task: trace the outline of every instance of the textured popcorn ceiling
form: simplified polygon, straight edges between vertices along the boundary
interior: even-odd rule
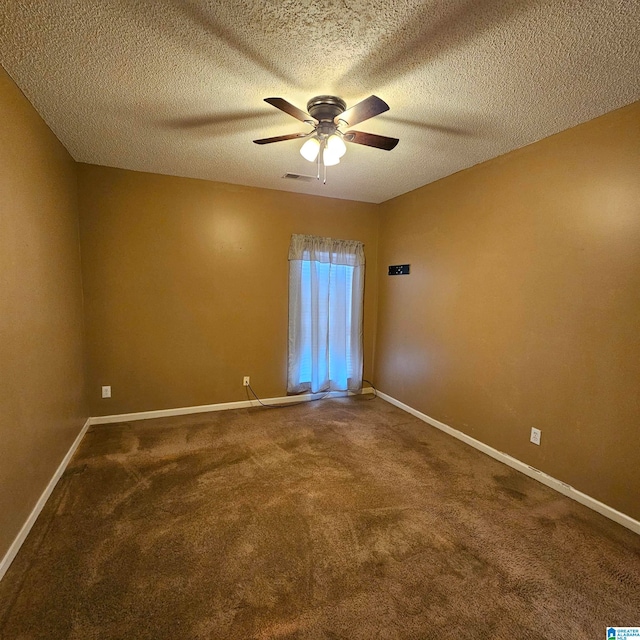
[[[0,4],[0,61],[77,161],[373,202],[380,202],[640,99],[640,3],[636,0],[369,0],[245,0],[236,3],[229,0],[3,0]],[[305,110],[308,98],[327,93],[341,96],[349,106],[374,93],[389,103],[391,111],[358,125],[356,129],[401,138],[397,149],[389,152],[351,144],[340,165],[328,169],[328,184],[282,179],[284,172],[314,174],[316,169],[299,155],[299,140],[258,147],[252,139],[308,130],[306,125],[264,103],[263,98],[278,95]]]

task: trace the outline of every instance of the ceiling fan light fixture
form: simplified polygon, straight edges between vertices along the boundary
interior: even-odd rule
[[[329,136],[327,140],[326,147],[330,154],[342,158],[346,152],[346,146],[344,142],[340,136],[335,134]]]
[[[315,161],[318,155],[320,148],[320,142],[317,137],[312,137],[305,142],[302,146],[300,150],[301,155],[307,160],[311,162]]]
[[[323,150],[323,163],[325,167],[337,165],[340,161],[340,156],[332,152],[328,147]]]

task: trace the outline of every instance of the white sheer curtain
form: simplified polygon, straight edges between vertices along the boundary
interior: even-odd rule
[[[363,354],[362,339],[364,277],[365,260],[363,243],[304,235],[292,235],[289,253],[289,328],[288,393],[358,390],[362,387]]]

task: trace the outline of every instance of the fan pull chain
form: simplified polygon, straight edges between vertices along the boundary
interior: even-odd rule
[[[324,163],[324,151],[326,147],[326,139],[323,137],[321,140],[319,151],[317,159],[318,163],[317,174],[317,179],[320,180],[320,165],[322,164],[324,172],[323,184],[326,184],[326,166]]]

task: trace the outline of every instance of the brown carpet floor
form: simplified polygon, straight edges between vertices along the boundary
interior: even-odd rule
[[[640,537],[378,399],[352,398],[330,400],[277,409],[249,409],[92,427],[0,586],[0,637],[4,639],[298,639],[583,639],[604,639],[606,625],[640,625]]]

